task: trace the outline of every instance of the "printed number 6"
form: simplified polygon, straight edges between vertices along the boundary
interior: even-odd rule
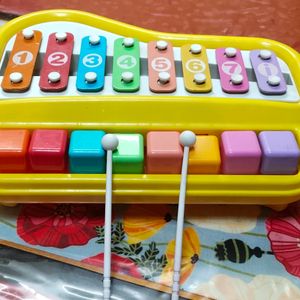
[[[204,62],[198,59],[191,59],[186,62],[186,66],[187,70],[193,73],[197,73],[205,71],[205,69],[206,67]]]

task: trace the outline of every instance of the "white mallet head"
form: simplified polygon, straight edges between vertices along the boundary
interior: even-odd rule
[[[113,151],[114,150],[118,147],[119,142],[117,136],[113,134],[106,134],[102,139],[101,143],[103,148],[107,151],[109,150]]]
[[[194,132],[188,130],[181,133],[179,139],[182,146],[185,146],[190,147],[194,145],[196,141],[196,136]]]

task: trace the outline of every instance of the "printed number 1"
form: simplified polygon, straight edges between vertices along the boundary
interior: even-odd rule
[[[33,54],[31,52],[27,51],[20,51],[14,54],[13,59],[14,64],[18,65],[22,65],[30,63],[33,59]]]

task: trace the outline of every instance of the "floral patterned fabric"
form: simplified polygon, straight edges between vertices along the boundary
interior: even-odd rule
[[[300,203],[295,203],[279,213],[261,206],[228,206],[224,205],[198,206],[187,206],[183,239],[181,286],[183,290],[215,299],[233,300],[300,299]],[[104,218],[104,205],[69,205],[49,204],[43,205],[31,204],[12,208],[0,207],[0,239],[36,248],[96,266],[103,266]],[[142,278],[166,285],[171,285],[174,256],[177,207],[173,205],[114,205],[114,215],[112,227],[112,271],[128,275],[135,278]]]

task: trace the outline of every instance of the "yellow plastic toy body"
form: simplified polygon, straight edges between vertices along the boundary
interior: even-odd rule
[[[0,128],[61,128],[70,130],[79,129],[102,129],[108,132],[132,132],[144,134],[151,130],[192,130],[198,134],[211,134],[219,136],[223,130],[288,130],[293,131],[300,143],[300,104],[255,100],[246,100],[242,98],[216,98],[202,96],[179,97],[163,95],[148,96],[126,95],[119,94],[114,96],[97,96],[85,95],[80,97],[50,96],[43,98],[27,98],[0,101]],[[275,52],[278,57],[285,61],[291,71],[299,94],[300,82],[300,55],[292,49],[280,43],[264,39],[254,38],[206,36],[160,33],[142,29],[83,12],[62,10],[37,12],[18,18],[4,25],[0,30],[0,54],[2,55],[7,41],[18,32],[27,27],[44,22],[59,21],[78,22],[121,35],[136,37],[141,41],[162,40],[172,41],[173,45],[179,47],[189,43],[198,43],[211,49],[229,46],[245,50],[256,49],[269,49]],[[219,203],[279,205],[293,202],[300,198],[300,173],[296,175],[188,175],[187,203]],[[105,175],[59,174],[0,174],[0,202],[97,202],[104,201],[105,185]],[[179,191],[180,175],[120,175],[113,175],[113,201],[121,203],[156,203],[160,202],[177,203]]]

